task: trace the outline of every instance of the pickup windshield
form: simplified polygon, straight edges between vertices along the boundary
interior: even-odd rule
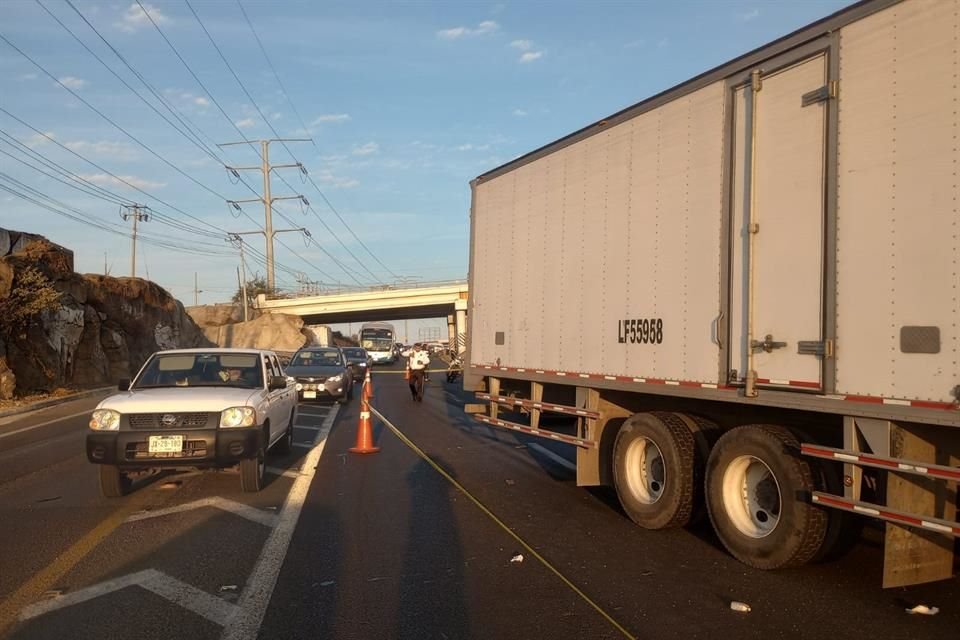
[[[163,387],[186,386],[257,388],[263,387],[263,380],[259,357],[255,354],[211,353],[167,354],[158,354],[151,359],[135,382],[132,388],[139,389]]]

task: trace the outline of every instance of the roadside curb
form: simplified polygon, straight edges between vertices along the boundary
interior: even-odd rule
[[[20,407],[2,411],[0,411],[0,418],[4,418],[18,415],[53,406],[74,400],[90,397],[113,390],[115,386],[87,390],[59,397],[41,401]]]

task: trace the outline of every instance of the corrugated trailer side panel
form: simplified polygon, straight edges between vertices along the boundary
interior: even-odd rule
[[[537,369],[708,382],[717,382],[719,353],[711,330],[720,308],[719,268],[722,204],[723,82],[713,84],[475,187],[474,303],[471,342],[473,363]],[[647,339],[641,343],[635,333],[625,334],[625,320],[647,320]],[[507,244],[513,225],[526,225],[522,243]],[[497,345],[496,333],[503,332],[503,344]],[[517,279],[530,280],[517,287]]]
[[[958,114],[960,56],[957,45],[959,3],[955,1],[915,2],[896,5],[842,28],[840,52],[837,313],[837,391],[843,393],[942,402],[953,402],[952,390],[960,381],[960,214],[958,210]],[[904,327],[938,327],[940,336],[939,353],[902,352],[900,335]],[[920,344],[905,345],[908,351],[936,348],[929,329],[907,329]]]

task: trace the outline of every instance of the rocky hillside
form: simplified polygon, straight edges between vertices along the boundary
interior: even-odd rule
[[[210,342],[185,311],[181,303],[155,283],[138,278],[118,278],[73,272],[73,253],[38,236],[0,229],[0,398],[69,386],[88,387],[115,383],[120,378],[131,378],[151,353],[164,348],[210,346]]]

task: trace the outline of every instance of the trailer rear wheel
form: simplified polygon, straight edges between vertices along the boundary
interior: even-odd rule
[[[826,513],[809,502],[809,496],[815,485],[809,463],[799,454],[799,442],[786,428],[773,425],[748,425],[733,429],[722,436],[713,449],[707,464],[706,479],[706,494],[708,510],[714,529],[727,550],[742,562],[756,568],[768,570],[802,565],[815,557],[823,544],[828,521]]]
[[[676,414],[664,412],[635,414],[625,421],[617,435],[613,453],[614,465],[614,482],[621,505],[632,520],[644,528],[655,529],[683,526],[689,522],[693,511],[696,488],[695,476],[696,446],[693,435],[685,422]]]

